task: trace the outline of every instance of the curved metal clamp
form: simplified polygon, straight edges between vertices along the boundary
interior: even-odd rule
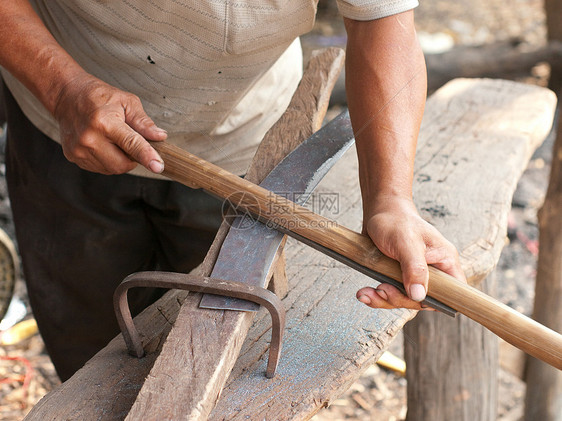
[[[138,272],[127,276],[117,288],[114,294],[114,307],[117,319],[127,347],[130,354],[140,358],[144,356],[144,351],[141,340],[132,318],[128,304],[127,291],[134,287],[148,287],[176,289],[227,296],[251,301],[264,306],[270,313],[272,320],[272,335],[269,356],[266,373],[266,377],[270,378],[274,376],[279,360],[285,324],[285,310],[281,301],[275,294],[264,288],[231,281],[180,273],[151,271],[152,272]]]

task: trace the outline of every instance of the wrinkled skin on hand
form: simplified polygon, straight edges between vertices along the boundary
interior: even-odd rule
[[[364,229],[382,253],[400,262],[403,275],[404,285],[409,296],[404,295],[396,288],[387,284],[381,284],[377,288],[367,287],[360,289],[357,293],[357,298],[362,302],[371,307],[388,309],[395,308],[406,308],[418,310],[426,309],[420,303],[425,297],[428,285],[429,274],[427,265],[431,265],[462,281],[467,282],[460,265],[458,253],[455,247],[440,234],[433,226],[422,219],[410,199],[393,199],[381,200],[372,214],[366,218]]]
[[[64,154],[68,160],[76,164],[83,169],[103,174],[121,174],[130,171],[139,163],[154,173],[160,173],[163,169],[163,160],[146,140],[161,141],[166,139],[167,135],[165,131],[157,127],[144,111],[140,99],[134,95],[117,89],[90,75],[85,75],[77,78],[66,84],[58,98],[54,114],[60,126],[61,142]]]

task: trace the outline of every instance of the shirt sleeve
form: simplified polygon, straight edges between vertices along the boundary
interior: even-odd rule
[[[377,19],[389,16],[409,10],[410,10],[418,6],[418,0],[337,0],[338,9],[343,16],[351,19],[364,21]]]

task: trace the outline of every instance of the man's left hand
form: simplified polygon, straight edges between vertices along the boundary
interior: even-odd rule
[[[366,218],[364,229],[382,253],[400,262],[403,275],[403,282],[408,295],[404,295],[396,288],[388,284],[381,284],[377,288],[367,287],[360,289],[357,293],[357,297],[360,301],[373,308],[408,308],[417,310],[428,309],[420,305],[427,295],[429,276],[428,265],[431,265],[466,283],[466,278],[461,268],[458,253],[455,247],[448,241],[430,224],[421,218],[411,200],[403,198],[389,198],[380,201],[372,215]]]

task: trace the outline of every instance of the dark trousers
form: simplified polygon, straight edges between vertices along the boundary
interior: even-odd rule
[[[5,112],[5,107],[3,97],[3,81],[0,75],[0,126],[1,126],[5,123],[6,119]]]
[[[67,379],[119,332],[112,306],[112,293],[123,278],[134,272],[145,270],[189,271],[202,261],[221,222],[221,202],[198,190],[194,190],[174,182],[125,175],[105,176],[84,171],[64,158],[61,147],[34,127],[23,114],[6,88],[4,92],[8,127],[6,158],[8,188],[16,227],[16,237],[23,264],[24,274],[32,309],[48,351],[61,379]],[[157,299],[162,291],[134,289],[130,300],[132,311],[136,313]]]

